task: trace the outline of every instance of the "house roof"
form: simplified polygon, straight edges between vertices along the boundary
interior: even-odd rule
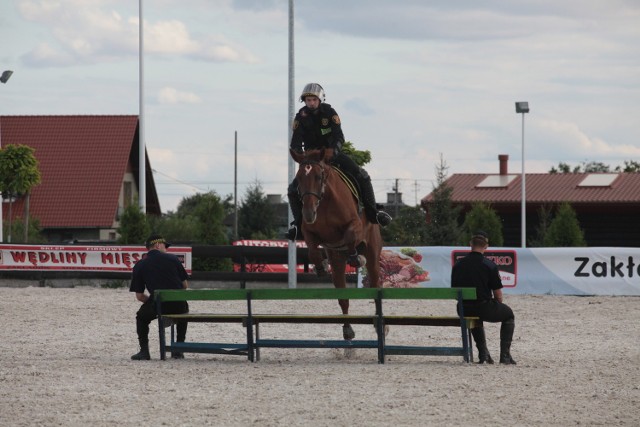
[[[584,179],[595,174],[585,173],[564,173],[562,174],[526,174],[526,199],[528,203],[555,203],[568,202],[572,204],[640,204],[640,173],[618,173],[609,186],[580,186]],[[500,177],[496,174],[454,174],[444,182],[453,190],[451,198],[454,203],[468,204],[480,201],[489,202],[493,204],[509,204],[520,203],[522,194],[521,175],[515,175],[514,179],[507,185],[503,187],[482,187],[478,185],[488,177]],[[422,199],[422,205],[428,204],[432,199],[432,192]]]
[[[41,175],[41,183],[32,189],[30,201],[30,215],[39,219],[42,228],[111,228],[116,217],[123,178],[129,164],[130,156],[137,161],[137,148],[138,116],[72,116],[0,116],[1,145],[22,144],[34,148]],[[147,188],[151,187],[151,199],[155,203],[159,214],[159,205],[147,156]],[[22,213],[22,199],[13,204],[14,218]],[[9,209],[5,205],[4,212],[6,217]],[[147,203],[150,198],[147,193]]]

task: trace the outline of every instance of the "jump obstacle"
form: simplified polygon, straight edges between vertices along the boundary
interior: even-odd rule
[[[462,307],[462,301],[476,298],[475,288],[354,288],[338,289],[332,288],[314,288],[310,289],[238,289],[204,290],[157,290],[154,297],[157,305],[160,349],[161,360],[165,360],[166,352],[201,353],[244,355],[252,362],[259,360],[261,348],[365,348],[378,350],[378,363],[385,363],[386,355],[417,355],[462,356],[465,362],[473,362],[472,340],[470,331],[480,320],[476,317],[465,317]],[[259,327],[261,323],[314,324],[366,324],[375,326],[377,340],[315,340],[261,339]],[[375,313],[370,315],[314,314],[261,314],[253,312],[252,302],[260,300],[339,300],[372,299],[375,303]],[[386,345],[384,329],[388,325],[439,326],[460,327],[461,347],[442,346]],[[246,330],[244,342],[238,343],[206,342],[175,342],[175,326],[177,322],[212,323],[241,323]],[[455,316],[418,316],[384,315],[383,310],[383,300],[430,300],[447,299],[456,300],[459,314]],[[232,301],[246,300],[246,311],[239,314],[207,313],[162,314],[162,303],[172,301]],[[170,324],[170,341],[165,340],[165,324]]]

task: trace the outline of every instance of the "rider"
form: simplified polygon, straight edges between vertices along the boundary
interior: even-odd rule
[[[350,157],[340,151],[344,141],[340,118],[330,104],[325,103],[325,91],[319,83],[309,83],[304,88],[299,100],[306,105],[300,109],[293,122],[293,133],[290,148],[297,151],[308,150],[326,148],[333,150],[332,164],[336,165],[343,171],[356,179],[359,185],[367,218],[372,222],[385,226],[389,224],[392,219],[388,213],[378,209],[370,178],[367,172],[356,164]],[[296,240],[301,223],[302,209],[302,202],[299,197],[297,180],[295,178],[288,188],[288,199],[294,219],[286,235],[289,240]]]

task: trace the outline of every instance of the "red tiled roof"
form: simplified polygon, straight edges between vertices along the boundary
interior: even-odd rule
[[[620,173],[610,186],[602,187],[579,187],[580,184],[590,173],[567,173],[565,174],[526,174],[526,201],[533,203],[555,203],[568,202],[572,204],[640,204],[640,173]],[[453,189],[452,198],[453,203],[471,203],[481,201],[499,204],[506,204],[521,203],[521,178],[519,174],[507,187],[493,187],[485,188],[477,187],[485,178],[494,174],[455,174],[446,180],[446,184]],[[432,193],[422,198],[422,203],[428,203],[432,198]]]
[[[31,216],[38,219],[42,228],[111,228],[116,216],[121,188],[135,136],[138,122],[137,116],[3,116],[0,123],[1,141],[3,146],[10,144],[23,144],[34,148],[41,174],[41,184],[32,189],[30,204]],[[14,218],[22,214],[22,200],[13,205]],[[4,220],[8,218],[8,206],[4,206]]]

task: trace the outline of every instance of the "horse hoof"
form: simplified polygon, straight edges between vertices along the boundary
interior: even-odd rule
[[[355,338],[355,333],[352,327],[350,326],[346,326],[344,327],[343,328],[343,338],[346,340],[351,340]]]
[[[366,264],[366,258],[362,255],[359,255],[355,256],[349,256],[347,261],[349,265],[355,268],[360,268],[365,266]]]

